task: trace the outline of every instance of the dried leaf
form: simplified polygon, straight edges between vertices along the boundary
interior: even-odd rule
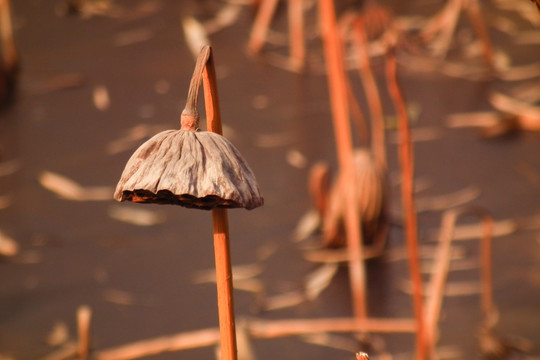
[[[488,127],[496,125],[500,121],[500,116],[497,112],[491,111],[486,112],[459,113],[458,113],[447,116],[447,126],[451,128],[472,127]]]
[[[115,304],[129,306],[135,305],[146,306],[152,306],[155,302],[153,296],[146,296],[136,295],[129,292],[116,289],[106,289],[102,295],[104,300]]]
[[[3,176],[11,175],[17,171],[21,168],[21,163],[17,160],[11,160],[4,162],[0,163],[0,177]]]
[[[19,248],[18,244],[15,240],[10,237],[9,237],[0,230],[0,255],[7,256],[14,256],[18,254]]]
[[[540,130],[540,107],[534,106],[524,102],[499,93],[495,93],[490,96],[490,101],[493,107],[502,112],[517,116],[520,127],[525,130],[538,131]]]
[[[330,285],[331,281],[337,272],[338,268],[338,264],[334,263],[328,263],[324,264],[314,271],[307,276],[305,286],[306,298],[309,300],[315,300],[320,294],[325,289]]]
[[[55,193],[60,197],[67,200],[80,201],[102,201],[111,200],[113,191],[111,187],[106,186],[98,187],[83,187],[74,181],[63,176],[49,171],[43,171],[39,177],[40,184],[45,188]]]
[[[289,132],[281,132],[283,133],[265,134],[257,134],[255,138],[255,145],[262,148],[269,148],[282,147],[290,144],[294,142],[295,138],[293,133]]]
[[[314,210],[310,210],[302,216],[298,223],[294,232],[293,239],[296,243],[297,242],[304,240],[308,238],[317,232],[320,228],[321,223],[321,219],[319,213]]]
[[[115,35],[113,39],[113,44],[118,47],[125,46],[149,40],[154,36],[154,31],[149,28],[140,28],[142,29],[137,29],[124,32]]]
[[[469,202],[477,198],[480,194],[480,188],[473,186],[469,186],[469,187],[450,194],[436,196],[430,197],[418,197],[416,205],[418,212],[431,211],[437,211],[444,210],[461,205]]]
[[[289,151],[288,151],[286,155],[287,162],[292,166],[296,168],[301,169],[305,168],[307,164],[307,160],[305,156],[299,151],[294,149]]]
[[[94,88],[93,93],[93,101],[96,108],[102,111],[103,111],[107,110],[110,106],[110,100],[108,91],[107,87],[103,85],[99,85]]]
[[[67,326],[65,322],[60,321],[55,323],[53,327],[47,336],[46,343],[51,346],[58,346],[64,344],[68,341],[69,337],[69,331]]]
[[[335,349],[342,350],[352,353],[356,352],[358,349],[358,340],[354,339],[350,337],[341,336],[333,334],[325,333],[320,333],[318,334],[313,334],[305,335],[301,337],[302,341],[312,344],[317,345],[324,346]]]
[[[529,79],[534,78],[540,76],[540,63],[532,63],[532,64],[510,67],[498,75],[502,80],[511,81],[517,81]]]
[[[232,266],[233,281],[251,279],[259,275],[263,272],[263,265],[256,263],[251,264],[239,265]],[[207,269],[200,271],[196,272],[192,277],[192,281],[197,284],[206,283],[216,282],[216,274],[215,269]]]
[[[200,52],[201,48],[205,45],[210,45],[210,41],[203,25],[199,22],[192,16],[186,16],[182,21],[185,39],[190,51],[196,59]]]
[[[264,301],[262,305],[262,309],[267,311],[271,311],[286,308],[295,306],[300,304],[306,301],[306,297],[304,293],[299,291],[294,291],[267,297]]]
[[[469,224],[467,225],[457,225],[454,227],[454,231],[453,240],[467,240],[478,239],[482,237],[484,233],[484,224]],[[496,221],[493,225],[493,229],[492,236],[497,237],[508,235],[516,231],[518,226],[516,220],[504,220],[500,221]],[[433,235],[435,235],[439,231],[435,231]]]
[[[111,206],[108,210],[108,215],[112,218],[124,222],[140,226],[152,226],[165,222],[166,216],[162,213],[154,210],[140,209],[136,209],[131,207],[121,206]]]
[[[242,6],[237,4],[233,4],[229,3],[224,6],[216,13],[215,17],[209,20],[204,23],[204,28],[208,34],[212,34],[221,30],[226,27],[233,25],[237,20],[242,10]]]
[[[67,343],[63,344],[60,348],[45,356],[39,360],[64,360],[73,359],[78,353],[79,347],[77,343],[73,341],[68,341]]]
[[[452,261],[449,266],[449,271],[458,271],[476,269],[480,267],[480,264],[478,260],[473,258],[474,259],[460,259]],[[422,272],[426,274],[432,274],[435,267],[434,262],[422,263]]]

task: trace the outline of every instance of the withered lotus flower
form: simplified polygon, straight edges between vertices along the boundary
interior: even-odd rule
[[[190,86],[186,108],[181,114],[181,130],[168,130],[159,133],[140,146],[128,161],[115,191],[114,198],[119,201],[180,205],[189,208],[210,209],[217,208],[241,208],[252,209],[263,205],[263,199],[254,175],[252,171],[240,153],[229,140],[218,133],[198,130],[197,96],[204,64],[208,56],[199,58]]]

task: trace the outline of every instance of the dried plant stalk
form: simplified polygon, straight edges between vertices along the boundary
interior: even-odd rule
[[[405,215],[405,229],[409,263],[410,274],[413,285],[413,298],[414,312],[417,323],[417,333],[416,346],[417,358],[421,360],[426,359],[426,339],[424,318],[422,281],[419,262],[418,249],[418,236],[417,221],[414,194],[414,178],[413,151],[406,106],[402,94],[397,77],[397,61],[394,52],[395,48],[391,48],[387,54],[386,63],[386,67],[388,86],[389,91],[395,106],[398,118],[400,138],[399,155],[400,163],[402,174],[402,188],[401,192],[403,208]]]
[[[359,319],[365,319],[367,315],[366,304],[366,289],[365,270],[363,261],[362,236],[358,220],[360,216],[355,201],[354,171],[353,166],[352,139],[348,115],[347,94],[347,85],[343,60],[343,52],[342,43],[337,28],[335,10],[332,0],[319,0],[319,8],[320,24],[323,40],[325,58],[327,68],[331,105],[339,164],[344,177],[345,190],[347,193],[345,207],[345,217],[347,248],[350,253],[349,264],[349,269],[351,288],[353,295],[353,307],[355,316]]]
[[[492,295],[491,238],[492,240],[493,221],[490,214],[486,211],[480,208],[474,207],[465,207],[446,211],[443,216],[439,239],[439,244],[435,259],[435,267],[429,288],[431,293],[427,294],[426,311],[427,339],[428,349],[433,357],[435,350],[435,339],[438,321],[444,293],[444,287],[448,274],[451,257],[451,243],[453,239],[453,235],[456,222],[459,216],[463,215],[470,214],[480,217],[482,221],[484,229],[484,233],[481,241],[480,252],[482,268],[481,273],[482,286],[481,307],[485,319],[488,320],[494,311]]]
[[[257,54],[260,50],[265,42],[268,29],[277,6],[278,0],[261,0],[259,8],[252,28],[248,45],[248,51],[252,54]]]
[[[233,289],[233,279],[231,263],[229,238],[228,219],[227,209],[215,208],[212,210],[213,224],[214,246],[218,300],[220,335],[220,351],[222,360],[233,360],[237,359],[237,351],[236,330],[234,312]],[[203,84],[205,96],[205,107],[207,114],[207,129],[212,133],[222,135],[222,128],[217,86],[213,56],[210,50],[209,55],[204,68],[203,77]]]
[[[87,306],[82,306],[77,309],[77,321],[79,341],[78,344],[78,358],[82,360],[88,359],[90,351],[90,333],[91,309]]]

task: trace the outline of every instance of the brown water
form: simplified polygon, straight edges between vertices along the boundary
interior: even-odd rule
[[[118,204],[112,201],[67,201],[40,186],[39,177],[45,171],[61,174],[85,186],[114,186],[133,148],[111,155],[106,147],[135,125],[146,124],[177,128],[194,62],[183,37],[180,20],[187,2],[163,1],[148,2],[161,6],[155,13],[140,17],[59,17],[55,12],[55,2],[26,0],[13,2],[17,41],[22,61],[21,81],[16,103],[0,115],[0,161],[17,160],[22,167],[12,175],[0,177],[0,195],[10,195],[13,204],[0,211],[0,229],[19,243],[21,253],[14,258],[3,258],[0,264],[0,355],[17,359],[37,359],[53,349],[44,342],[56,322],[66,322],[72,337],[76,336],[75,311],[83,303],[93,308],[93,346],[97,350],[157,336],[217,326],[215,284],[196,284],[191,280],[198,271],[213,268],[210,212],[166,206],[131,206],[159,212],[166,220],[157,226],[143,227],[117,221],[107,213]],[[247,58],[244,51],[252,15],[246,7],[235,24],[211,36],[217,67],[222,115],[228,137],[244,155],[257,176],[265,197],[265,207],[251,211],[235,210],[229,211],[233,265],[261,262],[265,267],[260,277],[269,295],[302,288],[305,276],[317,266],[304,260],[299,246],[291,241],[295,225],[311,205],[306,186],[309,167],[320,159],[336,165],[325,78],[321,75],[299,75]],[[452,113],[489,110],[488,95],[494,91],[506,91],[516,84],[500,80],[473,82],[430,73],[421,74],[404,70],[401,74],[407,100],[420,110],[413,127],[435,129],[440,135],[437,139],[415,143],[416,176],[432,185],[418,196],[446,194],[475,185],[482,193],[473,202],[489,210],[497,220],[529,218],[539,213],[540,178],[539,135],[528,134],[492,141],[480,140],[472,129],[448,129],[445,116]],[[494,240],[494,297],[500,311],[499,333],[531,340],[533,353],[540,357],[540,250],[537,230],[521,230]],[[256,296],[236,290],[237,316],[259,316],[265,318],[309,318],[351,315],[347,273],[344,267],[318,299],[294,308],[255,314]],[[397,288],[407,277],[405,263],[380,260],[368,265],[370,313],[379,316],[412,316],[410,298]],[[478,358],[475,335],[480,315],[477,295],[446,298],[443,309],[440,345],[458,348],[464,358]],[[308,344],[294,338],[254,341],[258,359],[302,357],[312,359],[352,359],[351,352]],[[511,52],[515,62],[525,64],[540,58],[539,46],[516,46],[509,37],[493,31],[496,45]],[[80,74],[83,85],[62,91],[38,91],[53,78],[64,74]],[[421,243],[433,244],[432,230],[439,226],[440,211],[419,214]],[[413,336],[385,336],[388,349],[394,354],[412,352]],[[148,359],[212,358],[213,348],[158,355]],[[102,85],[107,87],[111,106],[103,112],[92,103],[93,88]],[[119,35],[138,30],[149,39],[118,47]],[[389,251],[403,245],[401,227],[391,227]],[[397,177],[396,145],[388,144],[390,175]],[[450,280],[476,280],[475,270],[451,273]],[[272,146],[261,146],[261,136],[276,135],[283,143]],[[470,258],[478,254],[475,242],[458,243]],[[303,155],[302,167],[294,166],[286,159],[297,152]],[[393,185],[392,208],[399,208],[398,186]],[[413,13],[421,7],[401,7],[395,9],[401,14]],[[171,86],[163,95],[154,89],[165,81]],[[129,10],[143,2],[118,1]],[[523,27],[528,27],[511,13],[500,12]],[[275,249],[266,260],[260,261],[261,250]],[[393,110],[386,99],[388,114]]]

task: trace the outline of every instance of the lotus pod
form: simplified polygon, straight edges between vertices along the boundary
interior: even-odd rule
[[[224,137],[216,133],[204,131],[181,130],[161,131],[138,148],[127,163],[114,195],[116,200],[137,202],[180,205],[191,208],[210,209],[215,207],[252,209],[262,205],[263,200],[254,175],[238,150]]]
[[[363,232],[364,242],[373,242],[386,218],[385,210],[386,190],[385,171],[376,162],[370,152],[364,149],[359,149],[354,151],[353,157],[354,165],[355,192],[356,202],[360,215],[360,220]],[[345,178],[341,172],[330,190],[327,206],[327,208],[323,215],[323,233],[325,246],[332,247],[337,247],[345,245],[344,226],[345,206],[346,202],[345,197],[349,196],[345,182]]]

